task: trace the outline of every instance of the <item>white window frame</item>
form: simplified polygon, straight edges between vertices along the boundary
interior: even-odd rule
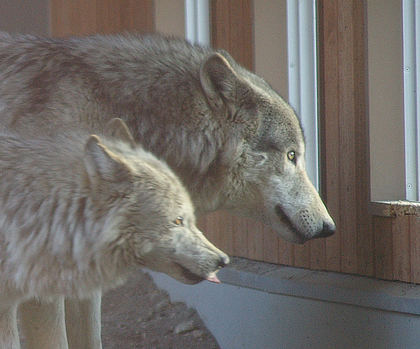
[[[318,105],[317,66],[317,33],[316,0],[287,0],[288,50],[289,96],[289,102],[296,112],[300,119],[305,134],[306,144],[306,163],[308,175],[318,192],[320,187],[319,180],[319,138]]]
[[[420,0],[402,0],[403,20],[403,70],[404,92],[404,116],[405,138],[405,161],[406,199],[410,201],[420,201],[420,103],[420,71],[420,44],[416,44],[420,38]]]
[[[210,45],[210,19],[209,0],[185,0],[185,25],[186,39],[194,44],[199,44],[205,46]]]

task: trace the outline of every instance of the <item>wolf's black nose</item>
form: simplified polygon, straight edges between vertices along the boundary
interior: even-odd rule
[[[219,261],[218,267],[221,268],[225,267],[228,263],[229,265],[230,260],[228,256],[222,256],[220,260]]]
[[[330,223],[324,222],[323,224],[323,228],[321,232],[317,237],[321,238],[325,238],[330,236],[334,234],[336,230],[336,227],[334,223]]]

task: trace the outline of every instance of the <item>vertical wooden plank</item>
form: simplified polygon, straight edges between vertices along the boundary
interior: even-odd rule
[[[410,221],[408,216],[398,216],[393,218],[392,225],[392,233],[393,237],[392,241],[393,251],[393,279],[401,281],[409,282],[411,281],[410,252]]]
[[[307,243],[302,245],[297,245],[293,247],[294,251],[294,266],[299,267],[305,268],[309,268],[310,266],[310,245],[311,244]]]
[[[116,0],[120,5],[120,12],[121,22],[124,26],[124,30],[144,33],[153,32],[155,29],[154,4],[154,0]]]
[[[356,154],[355,159],[356,185],[355,191],[356,203],[356,214],[358,226],[357,243],[357,258],[358,264],[357,273],[363,275],[374,276],[374,241],[372,231],[372,216],[369,209],[371,200],[370,167],[370,146],[369,123],[368,84],[368,67],[367,24],[367,0],[358,0],[354,2],[353,12],[354,32],[354,60],[354,79],[355,123],[355,150]]]
[[[58,37],[63,37],[73,35],[83,36],[98,33],[108,34],[127,31],[146,32],[150,32],[154,31],[154,9],[153,0],[76,0],[72,1],[62,0],[51,0],[51,19],[52,35]]]
[[[327,240],[327,267],[331,270],[372,275],[374,271],[373,250],[373,241],[370,228],[371,219],[367,209],[370,199],[369,174],[369,151],[367,113],[367,88],[365,32],[365,21],[366,5],[364,0],[319,0],[320,18],[320,77],[322,118],[321,131],[323,144],[322,153],[325,179],[323,193],[339,228],[339,234]]]
[[[410,227],[410,253],[411,281],[415,283],[420,283],[420,218],[415,215],[409,215]]]
[[[244,0],[240,1],[232,0],[212,0],[212,43],[215,48],[224,48],[240,63],[250,70],[254,70],[253,43],[253,8],[251,0]]]
[[[320,115],[321,175],[322,182],[321,187],[323,197],[331,214],[334,219],[338,229],[335,235],[326,240],[326,269],[333,271],[341,271],[341,242],[340,205],[341,201],[339,193],[340,157],[338,145],[339,143],[339,123],[337,123],[339,92],[338,32],[337,28],[338,6],[337,1],[330,1],[318,0],[318,11],[319,21],[318,25],[319,35],[318,49],[319,53],[319,81]]]
[[[279,243],[280,239],[279,235],[275,232],[268,226],[264,225],[262,233],[263,237],[263,261],[271,263],[279,263]]]
[[[280,238],[278,241],[278,252],[279,264],[287,265],[292,266],[294,265],[294,245],[285,241],[285,240]]]
[[[355,58],[353,50],[354,45],[352,12],[351,9],[353,1],[345,1],[339,1],[338,22],[338,31],[340,46],[338,53],[339,67],[339,89],[340,93],[338,102],[339,112],[339,143],[340,159],[345,160],[340,162],[340,177],[339,175],[340,186],[339,190],[341,199],[340,210],[340,222],[342,226],[341,235],[341,271],[348,273],[357,273],[357,221],[356,212],[357,198],[355,197],[356,187],[356,180],[355,165],[356,155],[354,138],[355,136],[355,124],[356,118],[354,107],[354,62]]]
[[[262,254],[262,243],[258,237],[261,232],[257,229],[248,229],[255,224],[243,218],[234,216],[230,213],[218,211],[211,213],[199,218],[199,227],[210,241],[225,252],[231,256],[248,257],[248,239],[250,242],[252,247],[251,248],[254,252],[254,257],[257,258]],[[261,226],[260,223],[256,223],[257,227]]]
[[[241,257],[248,257],[248,235],[247,233],[248,227],[246,219],[238,218],[234,227],[234,233],[233,231],[234,239],[234,250],[232,255],[234,256]]]
[[[374,244],[375,272],[374,276],[378,278],[393,280],[393,243],[392,222],[393,218],[389,217],[374,217],[373,231],[374,239]]]
[[[223,250],[226,254],[232,255],[234,251],[234,235],[236,222],[240,219],[227,212],[218,212],[217,214],[218,222],[219,238],[217,246]]]
[[[250,220],[247,220],[247,238],[248,250],[247,254],[249,259],[257,260],[262,261],[264,256],[263,247],[263,234],[264,228],[262,223]]]
[[[78,35],[78,36],[91,34],[96,32],[97,28],[96,5],[96,1],[92,0],[76,0],[72,1],[62,0],[51,0],[51,27],[52,35],[56,37],[63,37],[73,35]]]
[[[145,32],[151,32],[154,28],[154,6],[152,0],[97,0],[97,31],[101,33],[108,33],[106,34],[116,33],[124,31]]]
[[[310,244],[310,267],[311,269],[322,270],[326,270],[327,268],[326,253],[326,239],[316,239],[318,240],[311,241]]]
[[[217,213],[211,213],[206,215],[199,218],[199,224],[198,226],[202,231],[207,238],[207,239],[220,248],[219,231],[219,225]]]
[[[96,0],[96,15],[97,21],[96,32],[99,33],[109,34],[118,32],[118,29],[121,28],[120,13],[120,8],[119,4],[114,1],[116,0]]]

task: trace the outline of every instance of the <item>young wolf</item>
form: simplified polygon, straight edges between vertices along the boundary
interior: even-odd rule
[[[219,282],[215,272],[228,262],[228,257],[210,243],[196,227],[192,204],[186,190],[168,166],[136,145],[121,120],[112,120],[110,136],[81,136],[75,133],[66,133],[52,138],[24,140],[16,136],[4,133],[0,134],[0,249],[0,348],[20,348],[16,327],[16,309],[20,302],[33,298],[49,301],[62,297],[88,298],[100,291],[120,284],[135,266],[145,267],[165,273],[185,283],[195,283],[206,279],[213,282]],[[43,342],[36,345],[42,348]]]

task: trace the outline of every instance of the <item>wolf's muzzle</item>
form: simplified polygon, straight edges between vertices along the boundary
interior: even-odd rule
[[[334,222],[323,221],[321,230],[316,229],[312,231],[312,234],[306,234],[296,227],[294,223],[290,218],[285,212],[281,206],[282,205],[277,205],[275,209],[278,216],[283,223],[288,226],[290,230],[294,233],[297,238],[301,239],[300,244],[308,240],[320,238],[325,238],[330,236],[334,234],[336,230],[336,226],[335,226]]]
[[[322,231],[314,238],[326,238],[334,234],[336,230],[336,228],[335,224],[325,222],[323,223],[323,227]]]
[[[221,257],[218,264],[218,268],[221,269],[219,268],[224,268],[228,263],[229,265],[230,260],[228,256],[227,255],[225,256],[221,256]]]

